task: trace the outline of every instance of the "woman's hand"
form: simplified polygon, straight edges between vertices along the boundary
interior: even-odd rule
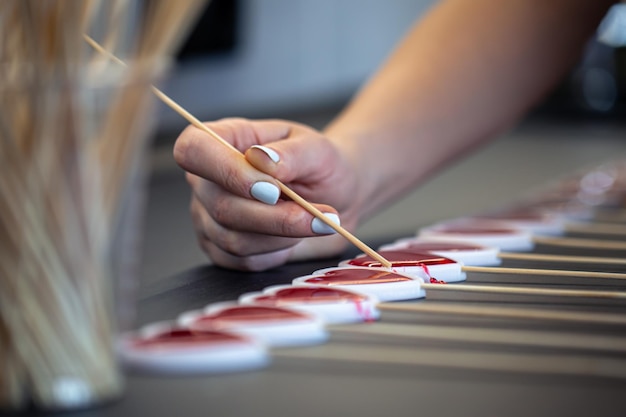
[[[195,127],[188,127],[177,140],[174,149],[175,160],[187,173],[187,178],[192,190],[191,209],[192,217],[201,247],[217,265],[240,270],[263,270],[280,265],[288,261],[326,257],[339,254],[346,247],[346,242],[330,228],[292,201],[281,198],[276,178],[332,218],[341,219],[342,226],[350,230],[355,228],[358,220],[355,194],[357,188],[356,175],[339,146],[312,128],[296,123],[278,120],[253,121],[244,119],[225,119],[207,125],[245,155],[236,152]]]

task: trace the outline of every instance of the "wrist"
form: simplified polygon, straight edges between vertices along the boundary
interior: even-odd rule
[[[354,220],[353,228],[355,228],[364,222],[378,211],[386,204],[387,197],[384,191],[388,185],[386,169],[381,165],[376,166],[376,158],[372,153],[377,153],[369,144],[376,144],[376,139],[367,132],[354,129],[349,125],[331,124],[323,133],[336,149],[340,159],[340,164],[345,167],[343,175],[349,176],[349,190],[349,204],[344,215]]]

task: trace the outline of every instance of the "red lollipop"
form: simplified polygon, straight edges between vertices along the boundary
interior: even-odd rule
[[[240,304],[246,304],[270,306],[284,306],[313,314],[320,317],[327,323],[343,323],[369,321],[375,320],[380,316],[376,306],[378,299],[373,296],[330,286],[304,286],[282,285],[267,288],[262,292],[244,294],[239,299]]]
[[[378,253],[392,263],[392,267],[394,271],[417,278],[424,279],[424,273],[427,274],[427,282],[432,278],[440,281],[449,282],[458,282],[466,280],[466,276],[462,269],[462,265],[452,259],[430,253],[420,253],[412,251],[396,250],[383,250]],[[382,265],[378,261],[367,255],[360,255],[358,257],[340,262],[339,266],[348,266],[374,268],[380,268]]]

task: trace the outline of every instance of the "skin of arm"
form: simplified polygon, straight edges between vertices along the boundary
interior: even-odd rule
[[[426,179],[431,173],[509,128],[546,94],[580,58],[586,43],[613,2],[607,1],[555,0],[449,0],[437,4],[422,21],[415,25],[383,66],[324,132],[345,154],[350,156],[360,179],[358,210],[361,222]]]
[[[340,235],[316,236],[311,229],[312,216],[293,202],[281,199],[274,205],[263,204],[251,197],[250,187],[258,181],[272,182],[276,177],[324,212],[339,214],[343,226],[352,231],[374,214],[417,186],[431,174],[510,127],[547,93],[579,59],[586,43],[613,2],[598,0],[446,0],[436,4],[408,33],[387,60],[334,121],[322,133],[289,121],[228,119],[208,124],[246,155],[242,158],[192,127],[182,132],[174,148],[174,158],[186,171],[192,191],[191,211],[201,246],[218,266],[245,270],[264,270],[291,261],[338,255],[348,244]],[[278,154],[281,162],[273,162],[266,153],[250,147],[257,144],[267,146]]]

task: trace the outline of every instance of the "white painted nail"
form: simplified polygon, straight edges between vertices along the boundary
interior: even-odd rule
[[[278,187],[271,183],[262,181],[258,181],[252,186],[250,191],[252,196],[256,199],[264,203],[271,205],[275,205],[277,202],[280,195],[280,191]]]
[[[255,148],[260,150],[264,152],[274,163],[278,163],[280,161],[280,157],[278,153],[272,149],[262,145],[254,145],[250,148]]]
[[[334,229],[319,219],[318,218],[314,218],[311,224],[311,228],[314,233],[319,234],[331,234],[336,233]],[[328,217],[334,224],[340,225],[340,220],[337,214],[333,213],[324,213],[326,217]]]

